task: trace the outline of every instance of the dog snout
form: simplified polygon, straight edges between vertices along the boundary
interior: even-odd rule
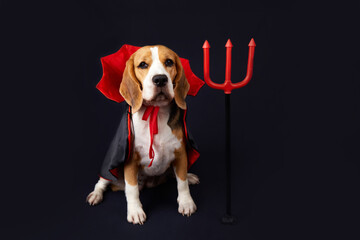
[[[160,75],[155,75],[152,79],[153,82],[155,86],[160,87],[166,86],[164,85],[167,83],[168,79],[166,75],[164,74],[158,74]]]

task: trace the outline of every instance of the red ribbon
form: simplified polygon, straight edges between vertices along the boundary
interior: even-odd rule
[[[142,120],[147,121],[150,115],[149,125],[150,133],[150,140],[149,157],[151,160],[150,165],[149,163],[148,167],[151,167],[155,156],[155,153],[152,146],[153,146],[154,135],[158,133],[158,131],[157,116],[159,111],[159,107],[157,106],[148,106],[145,111],[143,115]]]

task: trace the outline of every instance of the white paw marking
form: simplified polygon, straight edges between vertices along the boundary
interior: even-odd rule
[[[91,204],[92,206],[98,204],[102,201],[103,197],[103,193],[100,191],[94,191],[90,193],[87,197],[87,199],[86,199],[90,206]]]
[[[189,185],[194,184],[198,184],[200,183],[199,178],[197,175],[190,173],[188,173],[187,176],[187,178]]]
[[[127,220],[129,223],[138,224],[142,225],[146,220],[146,215],[143,210],[141,206],[136,204],[137,205],[128,205]]]
[[[188,217],[195,212],[197,208],[192,198],[191,197],[186,199],[181,200],[177,201],[179,202],[179,206],[178,210],[180,214],[188,216]]]

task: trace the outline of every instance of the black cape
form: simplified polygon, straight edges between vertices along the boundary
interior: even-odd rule
[[[128,160],[131,154],[132,150],[131,127],[132,116],[131,111],[131,107],[128,107],[127,110],[122,116],[118,127],[115,135],[106,154],[104,161],[101,168],[99,176],[103,178],[108,180],[113,181],[117,179],[119,175],[119,171],[123,168],[123,164]],[[186,111],[182,110],[183,127],[186,139],[186,144],[188,159],[188,168],[197,160],[200,155],[198,149],[194,140],[191,135],[187,129],[186,124]]]

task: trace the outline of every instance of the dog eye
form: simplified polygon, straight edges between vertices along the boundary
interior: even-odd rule
[[[167,59],[165,62],[165,64],[168,68],[169,67],[173,66],[174,62],[170,59]]]
[[[144,62],[142,62],[137,66],[142,69],[146,69],[148,66],[149,65]]]

